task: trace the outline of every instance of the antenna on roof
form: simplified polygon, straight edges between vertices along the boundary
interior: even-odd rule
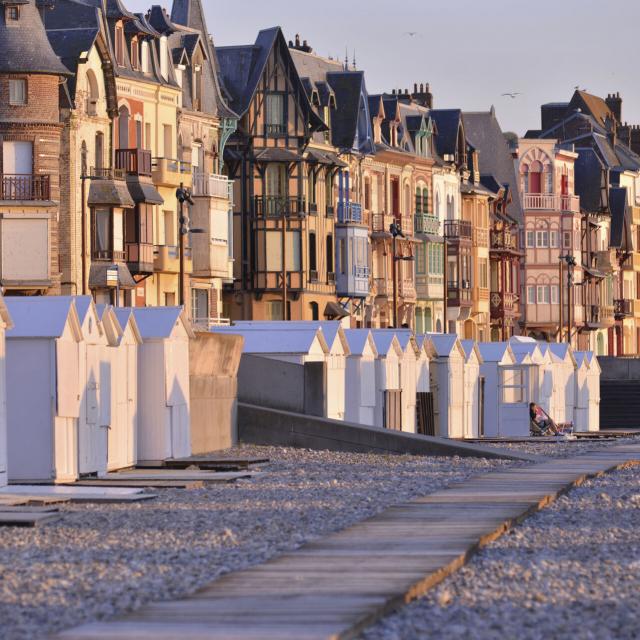
[[[357,68],[356,59],[356,55],[355,50],[354,48],[353,61],[353,70],[356,70]]]
[[[348,52],[348,47],[345,47],[345,51],[344,70],[347,71],[348,71],[349,67]]]

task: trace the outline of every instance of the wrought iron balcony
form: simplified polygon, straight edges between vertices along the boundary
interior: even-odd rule
[[[615,319],[620,320],[625,318],[632,317],[634,313],[634,309],[633,300],[629,299],[615,299],[614,302],[614,313]]]
[[[518,312],[517,305],[520,297],[516,294],[511,292],[504,292],[492,291],[490,295],[490,309],[491,317],[495,319],[514,315]]]
[[[125,178],[125,174],[122,170],[114,168],[96,167],[91,167],[89,177],[93,180],[122,180]]]
[[[344,224],[348,223],[361,224],[363,220],[362,207],[359,203],[353,202],[348,202],[341,201],[338,205],[338,222]]]
[[[125,251],[108,249],[106,250],[103,249],[99,250],[92,250],[92,260],[94,261],[125,262]]]
[[[416,214],[414,221],[415,234],[419,234],[440,235],[440,223],[437,217],[435,216],[424,214]]]
[[[496,251],[518,251],[518,241],[516,233],[506,230],[501,231],[491,231],[490,237],[491,241],[491,250]]]
[[[470,221],[456,220],[446,220],[444,224],[444,232],[445,238],[454,240],[455,239],[464,239],[471,240],[472,236],[472,225]]]
[[[300,197],[278,196],[255,196],[254,201],[254,216],[261,218],[278,218],[283,216],[290,217],[300,217],[305,215],[306,211],[306,203],[305,199]]]
[[[51,199],[50,179],[50,175],[12,174],[0,174],[0,200],[9,201],[46,201]]]
[[[127,175],[148,176],[152,176],[152,157],[150,151],[139,149],[117,149],[115,157],[116,169],[124,171]]]

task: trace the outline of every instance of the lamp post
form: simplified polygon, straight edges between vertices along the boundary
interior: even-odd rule
[[[204,229],[189,228],[189,220],[184,214],[184,208],[185,202],[190,205],[194,205],[191,192],[181,183],[176,192],[176,197],[179,204],[179,305],[184,306],[185,257],[185,236],[190,233],[199,234],[205,233]]]
[[[389,230],[392,236],[392,268],[393,290],[393,327],[398,328],[397,308],[398,304],[397,261],[406,261],[411,262],[416,259],[412,256],[398,256],[396,252],[396,243],[398,237],[405,238],[401,228],[397,221],[390,224]]]
[[[572,292],[574,276],[574,270],[577,265],[576,258],[570,254],[559,256],[560,262],[560,271],[561,275],[560,282],[560,324],[561,328],[560,333],[562,336],[562,318],[563,298],[562,283],[563,261],[566,265],[567,277],[567,341],[570,346],[571,344],[572,316]]]

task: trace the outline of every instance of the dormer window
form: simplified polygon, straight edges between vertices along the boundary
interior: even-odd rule
[[[5,9],[5,17],[6,23],[9,27],[13,23],[18,22],[20,17],[20,10],[18,5],[8,5]]]
[[[139,44],[137,38],[133,38],[131,42],[131,60],[132,68],[136,70],[139,68]]]
[[[115,51],[116,61],[119,66],[124,66],[124,31],[121,25],[117,25],[115,29]]]

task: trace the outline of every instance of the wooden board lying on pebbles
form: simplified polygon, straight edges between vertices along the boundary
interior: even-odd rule
[[[560,494],[590,478],[633,462],[640,463],[640,445],[624,445],[563,460],[551,460],[535,466],[492,472],[466,480],[422,498],[391,507],[376,516],[254,567],[225,576],[186,599],[151,604],[113,621],[90,623],[62,633],[58,638],[92,640],[108,638],[130,639],[153,638],[157,640],[180,637],[204,640],[305,639],[353,638],[364,628],[398,605],[418,598],[466,563],[476,550],[496,539],[527,517],[550,503]]]
[[[205,482],[201,480],[162,480],[118,479],[113,479],[100,479],[82,480],[75,482],[73,486],[113,487],[149,488],[154,489],[162,488],[165,489],[172,488],[190,490],[195,490],[205,488]]]
[[[269,462],[269,458],[251,457],[253,458],[219,458],[197,456],[188,458],[171,459],[160,461],[150,461],[139,463],[137,468],[146,469],[187,469],[192,467],[196,467],[205,470],[234,471],[246,470],[253,466],[264,464]]]
[[[242,472],[221,472],[194,470],[147,469],[147,470],[138,469],[130,471],[110,473],[105,476],[105,480],[126,481],[132,480],[147,481],[174,480],[183,482],[188,481],[199,481],[208,483],[213,482],[229,482],[244,478],[250,478],[257,474],[253,472],[246,471]]]
[[[50,498],[59,498],[69,502],[100,503],[134,502],[153,499],[156,495],[144,492],[143,488],[111,487],[84,487],[72,485],[10,485],[3,489],[3,495],[19,497],[29,497],[33,503],[41,498],[43,502]]]
[[[9,526],[32,527],[42,524],[52,522],[60,518],[58,510],[45,512],[14,510],[16,511],[4,511],[0,510],[0,526]]]

